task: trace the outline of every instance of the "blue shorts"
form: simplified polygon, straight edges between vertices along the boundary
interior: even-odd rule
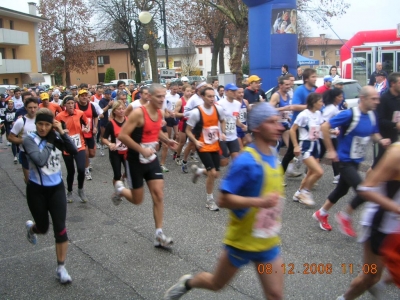
[[[29,170],[29,164],[28,159],[25,152],[24,151],[20,151],[19,154],[19,163],[21,164],[24,169]]]
[[[306,159],[312,156],[317,159],[321,158],[320,157],[320,154],[321,152],[319,140],[315,140],[317,141],[300,141],[299,145],[301,149],[301,153],[303,157],[303,159]]]
[[[167,128],[168,127],[173,127],[178,125],[179,121],[179,119],[173,118],[165,118]]]
[[[241,131],[237,131],[237,137],[241,139],[243,139],[245,137],[246,133],[247,132]]]
[[[280,254],[280,247],[278,246],[268,250],[260,252],[253,252],[241,250],[225,244],[225,248],[228,252],[229,261],[237,268],[239,268],[249,263],[250,261],[260,263],[267,263],[272,261],[277,258]]]

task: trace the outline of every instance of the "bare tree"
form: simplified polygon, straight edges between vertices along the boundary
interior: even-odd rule
[[[307,49],[307,38],[311,36],[311,29],[308,22],[307,23],[306,18],[299,14],[298,15],[297,25],[298,41],[298,53],[302,55]]]
[[[197,60],[196,55],[194,44],[191,42],[189,38],[184,38],[183,41],[183,45],[181,59],[181,63],[182,75],[187,76],[194,75],[198,72],[200,71]]]
[[[43,58],[43,68],[47,73],[60,72],[65,74],[65,81],[67,86],[71,85],[70,72],[87,73],[87,69],[91,68],[94,60],[96,56],[96,52],[91,49],[90,43],[94,37],[92,29],[89,25],[90,17],[90,13],[84,1],[78,0],[62,0],[58,1],[48,0],[41,0],[38,9],[40,14],[50,20],[47,22],[39,23],[40,38],[41,44],[41,55]]]

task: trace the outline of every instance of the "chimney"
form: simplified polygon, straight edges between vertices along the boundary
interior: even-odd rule
[[[325,34],[320,34],[321,39],[325,39]]]
[[[37,10],[36,3],[34,2],[28,2],[29,8],[29,14],[36,16],[37,16]]]

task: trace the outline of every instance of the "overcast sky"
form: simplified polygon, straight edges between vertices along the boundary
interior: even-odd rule
[[[346,14],[342,18],[334,19],[330,22],[334,31],[343,39],[350,39],[357,31],[387,29],[395,29],[397,24],[400,23],[400,0],[347,0],[351,5]],[[0,0],[0,6],[28,13],[28,0]],[[331,29],[323,29],[313,23],[310,25],[313,30],[313,35],[318,37],[320,33],[324,33],[331,38],[337,38]],[[39,2],[34,0],[32,2]]]

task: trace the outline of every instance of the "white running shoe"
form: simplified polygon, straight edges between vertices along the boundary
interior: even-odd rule
[[[96,143],[96,148],[98,149],[102,148],[101,147],[100,143]]]
[[[85,174],[86,180],[92,180],[92,177],[90,171],[87,171]]]
[[[314,200],[313,199],[312,194],[310,192],[303,189],[300,191],[300,195],[298,196],[299,200],[299,202],[308,206],[314,206],[315,204]]]
[[[18,163],[18,160],[16,156],[15,156],[13,161],[15,165],[16,164]]]
[[[86,203],[88,201],[83,189],[78,189],[78,195],[80,198],[82,203]]]
[[[332,183],[334,184],[338,184],[340,177],[340,175],[337,175],[336,177],[335,175]]]
[[[121,204],[122,200],[123,200],[120,196],[115,193],[112,196],[112,201],[115,206],[119,206],[117,205]]]
[[[170,237],[164,236],[166,235],[162,232],[160,233],[155,235],[154,246],[157,247],[165,247],[170,246],[173,242],[172,238]]]
[[[300,193],[300,192],[301,191],[297,190],[294,195],[293,197],[293,201],[295,202],[299,202],[300,198],[299,199]]]
[[[34,224],[33,221],[29,220],[26,223],[27,238],[30,243],[34,245],[36,245],[37,241],[37,237],[36,234],[31,231],[31,227],[32,228]]]
[[[197,181],[200,176],[200,174],[198,174],[198,169],[200,168],[196,165],[192,165],[191,168],[191,169],[193,173],[192,181],[193,183],[197,183]]]
[[[119,180],[120,181],[116,181],[114,185],[115,193],[120,196],[120,194],[119,189],[123,187],[125,188],[125,186],[123,182]]]
[[[164,295],[164,300],[174,300],[179,299],[185,294],[189,291],[186,287],[185,285],[187,281],[193,278],[193,276],[191,275],[183,275],[178,281],[178,282],[167,290]]]
[[[67,197],[67,203],[73,203],[74,201],[74,200],[73,196],[72,191],[71,192],[67,192],[66,199]]]
[[[71,283],[72,281],[71,277],[68,273],[65,267],[66,266],[58,266],[56,270],[56,275],[58,279],[59,279],[61,284]]]
[[[211,211],[219,211],[219,208],[213,199],[211,200],[207,200],[206,204],[206,208],[207,208]]]
[[[293,163],[289,163],[288,167],[286,171],[286,176],[291,177],[298,177],[302,175],[302,172],[295,170],[294,165]]]

